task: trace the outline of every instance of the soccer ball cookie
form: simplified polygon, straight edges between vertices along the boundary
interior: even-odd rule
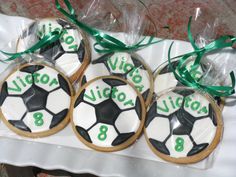
[[[104,76],[113,75],[121,77],[127,80],[133,84],[134,84],[136,89],[141,93],[145,101],[146,106],[148,106],[151,100],[153,92],[153,81],[152,74],[148,66],[142,62],[140,58],[136,55],[123,52],[115,52],[117,53],[112,53],[106,54],[99,58],[91,62],[85,71],[82,77],[81,85],[85,84],[86,82],[99,76]]]
[[[11,130],[20,135],[34,138],[47,136],[55,133],[64,128],[67,124],[69,120],[69,113],[71,102],[72,89],[70,84],[64,75],[49,66],[38,64],[33,64],[29,65],[24,65],[10,74],[2,84],[0,95],[0,114],[3,121]]]
[[[144,120],[146,112],[145,108],[145,104],[141,96],[133,86],[123,79],[115,76],[103,76],[90,81],[82,87],[76,96],[73,103],[73,109],[71,117],[71,120],[74,131],[80,140],[86,145],[93,149],[101,151],[117,151],[125,148],[132,144],[137,139],[141,132],[144,124]]]
[[[83,32],[82,32],[77,28],[69,23],[61,19],[51,18],[45,18],[31,24],[23,33],[18,40],[17,53],[23,51],[31,46],[46,35],[53,31],[59,31],[63,30],[61,38],[55,42],[46,47],[42,47],[37,53],[48,61],[52,63],[68,77],[69,77],[72,82],[78,79],[83,71],[90,62],[90,51],[88,41],[86,37]]]
[[[223,129],[223,124],[220,110],[213,100],[211,98],[191,89],[184,87],[176,88],[160,95],[153,103],[148,111],[144,129],[147,142],[154,153],[163,159],[171,162],[184,164],[197,162],[207,157],[216,147],[220,141]]]
[[[169,62],[168,61],[164,63],[156,70],[156,72],[154,78],[154,94],[158,96],[159,95],[164,91],[164,90],[169,89],[174,87],[183,86],[175,77],[169,66]],[[194,62],[194,60],[189,60],[189,61],[186,65],[186,66],[190,73],[193,78],[198,79],[206,72],[207,69],[207,65],[206,64],[202,64],[196,68],[194,69],[191,68]],[[214,98],[218,105],[220,105],[220,106],[222,110],[224,105],[224,101],[223,99],[219,97],[216,97]],[[175,68],[177,67],[179,63],[179,59],[176,59],[171,61],[173,68]]]

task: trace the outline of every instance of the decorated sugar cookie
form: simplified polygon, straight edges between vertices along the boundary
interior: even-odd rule
[[[71,102],[71,98],[72,92],[70,83],[63,75],[56,70],[46,65],[33,64],[31,65],[23,65],[17,70],[10,74],[2,84],[0,95],[0,112],[3,122],[13,131],[20,135],[30,137],[41,137],[53,134],[65,127],[69,120],[69,113]]]
[[[180,88],[176,88],[159,96],[151,106],[147,114],[147,117],[145,125],[145,136],[149,145],[155,154],[167,161],[178,163],[184,163],[184,164],[197,162],[207,157],[215,148],[218,144],[221,137],[223,126],[221,114],[215,102],[208,97],[185,87]]]
[[[41,48],[38,52],[39,56],[40,55],[48,61],[54,63],[56,67],[64,73],[68,77],[69,77],[72,82],[79,78],[82,72],[88,64],[90,59],[89,52],[89,48],[87,40],[84,34],[74,26],[67,22],[61,19],[45,18],[31,24],[23,33],[19,39],[17,49],[18,52],[23,51],[28,48],[37,41],[42,38],[47,34],[53,31],[58,31],[63,30],[62,36],[59,40],[48,46]]]
[[[112,75],[119,76],[123,78],[128,80],[130,82],[135,85],[135,87],[142,95],[147,106],[150,102],[152,97],[153,91],[153,83],[152,74],[149,68],[143,63],[139,57],[134,54],[130,55],[132,54],[121,52],[117,52],[115,53],[111,53],[104,55],[101,57],[93,61],[92,62],[87,68],[84,73],[82,77],[81,85],[82,85],[91,80],[99,76],[105,76]]]
[[[183,86],[175,77],[169,66],[168,60],[167,62],[163,63],[157,70],[154,77],[154,92],[157,96],[161,94],[164,90],[178,86]],[[187,64],[187,68],[192,76],[193,77],[196,79],[199,79],[207,70],[207,66],[206,64],[202,64],[196,68],[194,69],[191,68],[194,62],[194,60],[190,60]],[[223,99],[218,97],[215,97],[215,99],[218,105],[223,109],[224,103]],[[176,68],[179,62],[178,58],[177,60],[172,60],[172,64],[173,68]]]
[[[145,113],[145,105],[141,95],[137,91],[136,89],[123,79],[113,76],[108,76],[106,77],[100,77],[90,81],[82,87],[76,96],[73,105],[73,109],[71,117],[71,120],[74,131],[81,141],[88,146],[96,150],[103,151],[116,151],[125,148],[133,143],[137,139],[141,132],[144,123]]]

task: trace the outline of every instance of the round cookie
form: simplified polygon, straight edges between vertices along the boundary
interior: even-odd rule
[[[221,138],[223,130],[223,123],[220,109],[210,97],[193,90],[186,87],[179,87],[162,94],[155,100],[148,111],[144,129],[146,140],[149,146],[156,155],[167,161],[184,164],[193,163],[197,162],[207,157],[217,146]]]
[[[36,53],[41,56],[48,61],[52,63],[69,78],[71,82],[73,82],[78,79],[81,75],[84,69],[86,68],[90,61],[90,50],[87,38],[83,32],[76,27],[69,23],[61,19],[51,18],[45,18],[33,23],[26,29],[24,31],[18,40],[17,49],[17,53],[25,50],[31,46],[37,41],[41,39],[50,32],[55,31],[64,30],[62,35],[60,39],[53,43],[48,46],[42,48]]]
[[[112,75],[121,77],[127,80],[133,84],[134,84],[136,89],[141,93],[145,101],[146,106],[148,106],[152,98],[153,90],[153,82],[152,73],[148,66],[135,54],[131,54],[123,52],[114,52],[116,53],[112,53],[106,54],[95,60],[90,63],[84,73],[82,77],[81,82],[80,84],[83,85],[87,82],[99,76],[105,76]]]
[[[1,85],[0,100],[0,115],[4,123],[13,131],[19,135],[34,138],[48,136],[57,132],[65,127],[69,121],[69,113],[71,105],[72,88],[70,83],[64,75],[58,71],[48,66],[40,64],[27,64],[22,66],[10,74]]]
[[[105,76],[96,78],[90,81],[83,86],[74,98],[72,115],[71,116],[71,121],[73,129],[78,138],[86,145],[93,149],[100,151],[116,151],[124,149],[133,143],[139,136],[143,128],[146,111],[143,99],[136,89],[125,80],[115,76]]]
[[[177,86],[183,86],[175,77],[169,66],[169,62],[167,61],[158,67],[154,75],[154,94],[157,96],[159,96],[164,90],[172,88]],[[207,70],[207,66],[206,64],[202,64],[197,68],[193,70],[191,67],[194,61],[195,60],[189,60],[189,61],[186,66],[192,76],[193,77],[197,79],[201,77]],[[219,97],[216,97],[214,98],[217,104],[223,109],[224,105],[224,99]],[[172,63],[173,68],[175,68],[178,66],[179,60],[180,59],[175,59],[171,61]]]

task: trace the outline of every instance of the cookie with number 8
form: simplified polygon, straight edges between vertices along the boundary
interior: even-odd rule
[[[69,121],[69,113],[71,105],[71,97],[73,93],[70,83],[64,75],[58,71],[48,66],[40,64],[28,64],[21,66],[8,75],[4,82],[1,84],[0,101],[0,114],[3,121],[11,130],[20,135],[34,138],[48,136],[57,132],[65,127]]]
[[[144,101],[141,94],[136,90],[134,85],[119,77],[115,76],[103,76],[92,80],[83,85],[75,97],[73,103],[73,108],[71,117],[71,121],[73,129],[78,138],[86,145],[93,149],[100,151],[117,151],[125,148],[132,144],[139,136],[143,128],[146,111]]]
[[[223,125],[220,108],[218,106],[212,98],[205,94],[204,95],[197,91],[184,87],[177,87],[172,90],[169,90],[165,93],[159,95],[149,108],[144,128],[145,136],[148,144],[155,154],[167,161],[185,164],[197,162],[207,157],[216,147],[220,141],[223,129]]]

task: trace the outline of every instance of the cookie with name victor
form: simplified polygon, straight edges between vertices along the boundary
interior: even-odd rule
[[[167,61],[158,67],[154,75],[154,94],[157,96],[159,96],[164,90],[169,89],[174,87],[183,86],[175,77],[169,66],[169,62]],[[201,63],[197,68],[191,68],[194,62],[193,58],[191,61],[191,59],[187,62],[186,66],[190,73],[193,78],[198,79],[205,73],[208,71],[208,67],[210,67],[205,64]],[[224,105],[224,99],[219,97],[216,97],[214,98],[217,104],[223,109]],[[176,59],[171,61],[173,68],[175,68],[177,67],[179,63],[179,59]]]
[[[48,136],[57,132],[65,127],[69,121],[69,113],[71,105],[71,97],[73,93],[69,80],[60,72],[48,66],[40,64],[26,64],[18,68],[9,75],[1,85],[0,100],[0,114],[3,121],[7,126],[9,128],[16,133],[22,136],[30,137],[34,138]]]
[[[45,47],[43,47],[37,51],[37,55],[42,56],[46,60],[52,63],[62,72],[69,78],[71,82],[73,82],[78,79],[81,75],[84,69],[86,68],[90,61],[90,50],[87,38],[85,34],[75,26],[64,20],[55,18],[47,18],[36,21],[30,24],[28,28],[24,30],[24,31],[18,40],[17,49],[17,53],[25,50],[34,44],[41,39],[46,35],[53,31],[62,31],[61,38],[53,43]]]
[[[162,94],[155,100],[148,111],[144,129],[146,140],[149,146],[156,155],[167,161],[184,164],[193,163],[197,162],[207,157],[217,146],[221,138],[223,130],[223,124],[221,112],[219,108],[211,97],[202,94],[197,91],[184,87],[179,87]]]
[[[99,77],[90,81],[83,86],[74,98],[73,107],[71,118],[71,121],[73,129],[78,138],[86,145],[91,148],[100,151],[117,151],[125,148],[134,143],[141,133],[143,128],[146,111],[144,101],[140,93],[136,90],[134,86],[130,84],[124,79],[114,76],[105,76],[103,77]]]
[[[142,95],[145,101],[146,106],[148,106],[152,98],[153,92],[153,79],[151,70],[149,68],[142,60],[139,56],[133,53],[131,54],[124,52],[114,52],[116,53],[112,53],[106,54],[97,59],[92,61],[88,66],[84,73],[83,74],[81,81],[81,85],[83,85],[87,82],[97,77],[101,76],[105,76],[112,75],[121,77],[125,79],[135,85],[135,87]]]

